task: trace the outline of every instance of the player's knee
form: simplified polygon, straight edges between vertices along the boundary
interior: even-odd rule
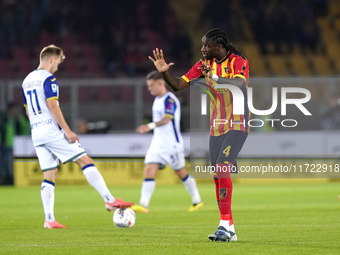
[[[57,168],[52,170],[46,171],[43,173],[43,178],[46,179],[53,181],[56,181],[58,169]]]
[[[159,166],[155,164],[147,164],[144,169],[144,177],[147,178],[154,178],[158,169],[159,169]]]
[[[144,178],[154,178],[155,177],[155,173],[152,171],[144,171]]]
[[[182,179],[188,175],[188,173],[186,169],[184,167],[183,169],[176,171],[175,172],[178,177]]]
[[[81,167],[83,167],[89,164],[93,164],[94,162],[92,158],[90,158],[87,154],[85,155],[76,161],[77,164]]]
[[[94,162],[92,158],[88,156],[87,160],[87,164],[93,164]]]

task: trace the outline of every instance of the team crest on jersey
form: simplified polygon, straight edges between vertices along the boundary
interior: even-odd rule
[[[224,69],[226,74],[227,72],[227,75],[229,71],[229,67],[225,67]]]
[[[227,189],[225,188],[220,188],[219,191],[219,196],[220,200],[222,200],[226,197],[227,193]]]

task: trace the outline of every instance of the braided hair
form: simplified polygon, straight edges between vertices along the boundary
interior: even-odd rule
[[[235,46],[228,42],[228,38],[226,32],[219,28],[215,28],[213,29],[212,29],[205,34],[205,37],[212,39],[215,43],[220,44],[221,44],[223,48],[232,53],[242,54],[237,50]]]

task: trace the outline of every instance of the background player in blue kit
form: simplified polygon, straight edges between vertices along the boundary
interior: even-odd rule
[[[189,212],[204,208],[204,203],[201,198],[197,187],[195,179],[190,176],[185,168],[185,161],[183,143],[182,137],[180,131],[180,117],[181,113],[180,104],[177,98],[173,93],[168,91],[161,74],[157,71],[153,71],[146,76],[148,89],[155,98],[152,108],[152,114],[153,122],[146,125],[139,126],[136,131],[141,134],[154,130],[152,141],[145,158],[144,179],[141,191],[141,197],[139,203],[131,207],[135,211],[147,213],[150,200],[155,188],[155,176],[158,170],[163,169],[167,163],[174,169],[176,174],[181,178],[184,185],[192,199],[192,205],[189,209]]]
[[[58,100],[59,96],[59,89],[57,79],[53,74],[58,70],[58,65],[64,61],[65,57],[62,49],[54,45],[50,45],[42,49],[40,56],[40,63],[38,68],[27,75],[22,84],[23,99],[27,115],[30,121],[32,138],[42,171],[44,179],[41,185],[41,194],[45,215],[44,228],[67,228],[56,221],[54,215],[54,197],[55,183],[57,176],[59,160],[63,163],[72,161],[77,163],[82,169],[87,180],[99,193],[103,198],[105,202],[105,206],[108,211],[112,211],[118,208],[129,207],[134,203],[125,202],[119,199],[115,199],[107,187],[104,180],[92,160],[86,153],[79,143],[79,138],[69,127],[64,118],[60,108]]]

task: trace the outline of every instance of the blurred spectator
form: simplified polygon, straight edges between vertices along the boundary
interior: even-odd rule
[[[204,21],[202,22],[210,21],[211,23],[211,27],[225,29],[226,27],[226,18],[227,20],[230,13],[229,2],[230,1],[218,0],[206,0],[204,6],[202,10],[201,18],[201,22]],[[227,28],[226,30],[228,34],[230,33]]]
[[[1,1],[0,6],[0,58],[3,57],[9,57],[10,51],[15,39],[15,19],[14,6],[10,4],[8,4],[4,1]]]
[[[36,52],[35,45],[44,46],[53,43],[60,43],[62,47],[70,49],[69,59],[73,56],[80,57],[78,43],[94,45],[101,50],[99,58],[105,65],[105,69],[108,76],[117,77],[144,75],[150,64],[146,56],[156,47],[167,49],[175,48],[172,42],[180,46],[179,51],[171,50],[174,54],[172,61],[182,64],[180,52],[191,53],[191,37],[186,37],[183,43],[173,35],[183,36],[183,31],[174,32],[178,21],[168,0],[132,0],[128,1],[108,0],[97,1],[93,0],[2,0],[0,4],[0,58],[10,58],[14,47],[19,46],[24,47],[30,54]],[[317,21],[318,16],[325,16],[328,11],[328,0],[228,0],[205,0],[201,15],[201,24],[208,22],[210,27],[219,27],[225,30],[232,41],[247,40],[247,29],[244,24],[246,19],[263,54],[272,54],[291,53],[297,44],[305,51],[315,52],[319,49],[321,34]],[[184,58],[193,58],[190,54]],[[139,60],[143,55],[143,62]]]
[[[94,45],[101,49],[99,53],[99,61],[103,61],[108,76],[117,77],[144,75],[147,68],[146,62],[150,66],[147,56],[155,46],[169,49],[173,25],[175,17],[167,1],[145,0],[132,0],[128,1],[108,0],[95,1],[91,0],[5,0],[0,2],[0,58],[10,58],[15,47],[20,46],[30,54],[36,52],[35,45],[44,46],[53,43],[58,43],[69,50],[68,60],[72,57],[84,57],[79,54],[79,48],[77,44]],[[143,60],[139,60],[142,54]]]
[[[273,0],[259,0],[255,1],[247,0],[243,0],[243,5],[246,15],[254,33],[255,39],[259,45],[262,54],[273,54],[292,53],[294,45],[299,45],[303,51],[308,50],[315,53],[321,41],[321,32],[317,20],[318,9],[319,4],[327,6],[327,0],[317,0],[287,0],[283,1]]]
[[[87,123],[87,127],[88,133],[93,134],[100,134],[107,133],[110,129],[111,126],[109,122],[107,121],[99,121],[95,122],[91,122]]]
[[[111,126],[109,122],[107,121],[88,122],[84,119],[80,119],[79,121],[78,119],[78,134],[100,134],[107,133],[110,129]]]
[[[313,0],[314,8],[316,10],[316,14],[321,17],[322,17],[326,16],[328,12],[328,8],[329,0]]]
[[[321,123],[321,128],[324,130],[339,130],[340,128],[340,95],[337,94],[337,95],[332,96],[330,100],[330,107],[328,111],[326,112],[322,118]]]
[[[191,64],[192,55],[191,52],[191,41],[187,34],[185,30],[178,28],[175,33],[171,39],[171,45],[170,52],[171,58],[176,60],[179,64],[179,68],[184,67],[186,67]]]
[[[78,120],[78,134],[86,134],[88,133],[87,124],[86,120],[85,119],[82,119]]]
[[[0,170],[0,184],[13,184],[13,139],[15,135],[30,135],[30,125],[28,120],[25,115],[20,113],[20,109],[16,103],[13,102],[8,104],[6,112],[2,114],[1,118],[0,127],[1,147]]]
[[[229,39],[235,42],[246,39],[244,25],[243,27],[244,12],[243,7],[241,1],[237,0],[226,1],[224,0],[206,0],[200,16],[200,26],[208,22],[210,27],[215,28],[220,28],[226,31],[228,35]]]

